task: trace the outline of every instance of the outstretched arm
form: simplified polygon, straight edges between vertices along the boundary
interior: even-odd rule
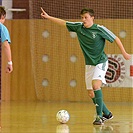
[[[128,60],[131,58],[131,54],[130,56],[125,50],[122,44],[122,43],[118,37],[116,37],[115,41],[117,44],[117,45],[121,51],[122,54],[125,59]]]
[[[42,7],[41,6],[42,14],[41,12],[41,17],[47,19],[56,23],[63,26],[66,26],[66,21],[62,19],[56,18],[49,15],[44,11]]]

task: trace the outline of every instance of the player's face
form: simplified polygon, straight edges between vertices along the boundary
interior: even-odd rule
[[[83,23],[86,28],[88,28],[92,26],[93,24],[94,17],[92,17],[88,14],[90,13],[86,13],[82,15],[81,14],[81,18]]]
[[[5,20],[6,16],[4,15],[2,15],[0,21],[2,24],[6,21]]]

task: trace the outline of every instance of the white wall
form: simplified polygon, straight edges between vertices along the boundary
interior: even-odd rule
[[[11,8],[12,8],[12,0],[2,0],[2,6],[4,6],[7,14],[6,15],[6,19],[12,19],[12,12],[7,10]]]

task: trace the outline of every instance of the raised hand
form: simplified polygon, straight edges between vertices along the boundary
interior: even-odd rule
[[[42,7],[41,8],[41,12],[42,10],[41,17],[46,19],[49,18],[49,15],[44,11]]]

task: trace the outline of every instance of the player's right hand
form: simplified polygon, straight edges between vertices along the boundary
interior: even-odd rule
[[[11,65],[7,65],[6,69],[6,73],[11,73],[13,70],[13,66]]]
[[[46,18],[46,20],[49,16],[43,9],[41,6],[41,12],[42,10],[41,16],[42,18]]]

